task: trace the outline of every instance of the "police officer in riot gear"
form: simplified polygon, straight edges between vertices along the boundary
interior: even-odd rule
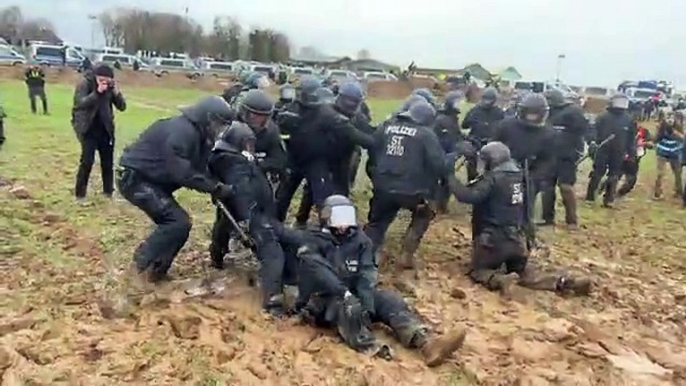
[[[464,141],[465,139],[460,130],[459,121],[460,105],[464,96],[462,92],[458,91],[452,91],[446,95],[446,98],[442,108],[438,112],[435,125],[434,130],[444,151],[449,158],[449,165],[453,167],[456,156],[457,144]],[[446,180],[441,180],[439,188],[437,192],[437,208],[439,212],[446,213],[449,199],[449,190]]]
[[[531,93],[526,96],[519,105],[516,118],[508,118],[502,121],[497,125],[493,134],[493,140],[504,143],[510,150],[512,157],[518,164],[523,171],[525,187],[525,201],[526,207],[524,224],[527,232],[527,242],[530,249],[536,245],[535,230],[531,214],[537,193],[546,190],[554,176],[555,158],[554,147],[555,131],[545,124],[549,113],[549,108],[545,97],[536,93]]]
[[[280,241],[287,251],[296,252],[299,263],[299,294],[295,310],[306,319],[318,325],[335,327],[347,345],[357,351],[364,352],[378,353],[382,346],[375,338],[371,330],[371,324],[379,322],[391,328],[398,339],[405,347],[418,349],[428,366],[438,366],[463,345],[466,334],[465,329],[459,329],[439,337],[432,334],[405,302],[399,294],[391,291],[376,289],[378,272],[374,262],[371,240],[358,228],[354,206],[346,196],[335,195],[325,199],[322,211],[320,229],[302,232],[281,228]]]
[[[449,176],[451,189],[458,201],[473,205],[473,231],[475,236],[469,275],[473,280],[492,290],[499,290],[505,295],[509,295],[512,284],[517,282],[521,285],[533,289],[563,292],[572,291],[581,295],[590,293],[591,282],[587,279],[577,278],[567,275],[550,275],[537,273],[531,266],[527,265],[528,255],[523,228],[526,213],[525,188],[522,171],[510,155],[510,150],[502,142],[491,142],[483,147],[480,154],[485,170],[481,177],[466,186],[457,180],[454,175]],[[503,265],[507,268],[504,274],[500,269]]]
[[[418,96],[426,100],[432,107],[436,108],[437,106],[436,98],[432,92],[427,88],[420,88],[414,90],[411,95],[414,96]]]
[[[372,168],[373,195],[371,199],[367,225],[365,231],[373,242],[375,253],[381,246],[388,228],[400,209],[409,209],[412,213],[412,220],[404,236],[402,248],[402,258],[395,266],[400,273],[407,269],[412,269],[417,277],[414,255],[434,215],[429,203],[434,197],[438,181],[447,174],[445,155],[433,130],[435,111],[431,105],[425,101],[418,101],[405,112],[388,121],[376,131],[377,148],[369,154]]]
[[[259,274],[263,296],[262,303],[265,310],[275,315],[282,315],[284,310],[281,279],[283,275],[285,260],[275,232],[271,224],[274,220],[275,208],[269,183],[257,164],[255,156],[255,146],[257,139],[255,132],[245,123],[234,121],[215,144],[209,159],[209,169],[212,175],[223,183],[234,187],[234,193],[229,200],[220,199],[244,234],[252,240],[241,240],[248,246],[252,248],[260,264]],[[213,267],[223,269],[224,256],[228,251],[229,236],[232,229],[231,223],[222,209],[218,207],[216,220],[213,229],[210,251]]]
[[[287,158],[286,151],[281,139],[278,126],[270,119],[274,108],[274,101],[265,91],[254,89],[246,92],[238,103],[238,120],[247,124],[254,132],[256,136],[255,149],[255,153],[259,167],[265,173],[272,173],[279,176],[283,171],[287,162]]]
[[[145,130],[135,142],[125,148],[119,162],[120,168],[117,172],[117,185],[123,197],[147,214],[157,227],[137,249],[134,254],[135,269],[138,274],[145,274],[141,278],[150,281],[156,281],[164,278],[174,259],[187,240],[191,229],[190,217],[174,198],[173,193],[183,187],[210,194],[216,199],[226,200],[233,196],[233,188],[216,180],[206,174],[207,161],[215,139],[233,117],[233,111],[221,97],[211,96],[202,99],[193,105],[182,108],[179,116],[158,120]]]
[[[591,202],[595,201],[595,194],[603,176],[607,173],[603,205],[607,207],[612,207],[615,198],[618,181],[625,155],[631,158],[636,157],[636,144],[637,124],[627,113],[629,98],[622,94],[615,94],[611,99],[606,112],[598,116],[589,136],[590,140],[589,151],[594,157],[593,168],[587,190],[586,200]],[[597,143],[601,143],[607,139],[608,141],[599,149]]]
[[[312,77],[305,77],[301,82],[297,100],[285,111],[279,114],[277,120],[282,131],[290,135],[288,152],[293,165],[290,180],[283,189],[281,194],[277,194],[279,220],[284,218],[293,195],[304,175],[311,190],[314,204],[319,208],[324,199],[333,193],[346,193],[348,188],[347,174],[344,179],[336,178],[342,175],[333,168],[345,158],[345,152],[357,145],[369,148],[374,146],[373,137],[359,130],[352,124],[351,119],[337,111],[334,106],[322,103],[317,96],[317,91],[321,86],[320,81]]]
[[[269,85],[269,81],[266,76],[257,72],[248,72],[241,77],[241,82],[233,85],[225,90],[222,96],[230,105],[232,108],[237,109],[239,100],[250,90],[259,89],[266,89]]]
[[[584,139],[590,127],[582,109],[564,98],[563,93],[555,88],[546,92],[545,96],[550,107],[549,123],[555,130],[555,166],[554,175],[547,190],[543,192],[542,198],[543,210],[542,216],[544,221],[543,225],[554,225],[555,207],[556,196],[555,187],[559,187],[566,216],[566,223],[569,227],[574,228],[578,227],[576,197],[574,187],[577,172],[576,163],[584,149]]]
[[[498,95],[497,90],[493,88],[487,88],[484,92],[479,103],[468,112],[461,124],[462,129],[469,129],[468,138],[477,150],[487,143],[493,137],[493,133],[496,123],[504,119],[504,114],[503,110],[496,106]],[[467,163],[467,173],[470,180],[476,178],[478,173],[477,168],[477,161],[476,157],[471,157]]]
[[[278,113],[290,104],[294,102],[296,95],[296,89],[290,84],[283,84],[279,89],[279,97],[275,104],[274,109],[274,113],[273,117],[275,118]]]

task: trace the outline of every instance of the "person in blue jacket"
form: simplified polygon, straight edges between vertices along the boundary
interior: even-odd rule
[[[683,188],[681,178],[681,170],[680,157],[683,150],[683,134],[679,129],[675,123],[674,117],[670,115],[660,123],[656,140],[657,170],[657,176],[654,189],[654,198],[659,199],[663,198],[663,193],[662,184],[666,165],[669,164],[674,177],[674,195],[680,198],[683,194]]]

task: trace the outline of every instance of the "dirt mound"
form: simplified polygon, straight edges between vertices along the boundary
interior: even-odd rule
[[[367,95],[369,98],[390,99],[398,99],[403,98],[410,94],[414,88],[411,83],[404,82],[382,81],[378,81],[367,84]]]
[[[607,99],[598,98],[594,97],[588,97],[584,106],[584,110],[588,113],[593,114],[599,114],[605,111],[607,106]]]

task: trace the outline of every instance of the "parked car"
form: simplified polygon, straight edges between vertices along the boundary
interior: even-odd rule
[[[8,45],[0,45],[0,65],[11,66],[16,66],[21,65],[26,63],[25,57],[17,52],[15,49]]]
[[[100,54],[95,57],[95,62],[102,62],[113,66],[118,61],[123,68],[133,68],[134,63],[138,62],[140,68],[139,71],[151,71],[151,68],[141,60],[135,56],[126,54]]]
[[[656,89],[632,87],[626,89],[625,93],[631,102],[642,102],[647,100],[653,97],[657,93]]]
[[[271,74],[276,72],[276,67],[271,65],[263,64],[254,64],[250,66],[250,71],[255,72],[257,72],[266,76],[269,77],[270,75]]]
[[[200,68],[204,75],[208,75],[219,78],[220,77],[225,77],[236,73],[233,63],[229,62],[211,61],[202,61]]]
[[[614,89],[605,87],[585,87],[582,93],[588,97],[591,97],[604,99],[608,99],[617,92]]]
[[[73,48],[67,46],[63,46],[40,44],[32,44],[29,48],[29,56],[42,65],[53,66],[61,66],[63,62],[62,59],[62,53],[66,48],[66,58],[65,63],[68,67],[79,68],[84,58],[83,55]]]
[[[168,75],[171,73],[182,73],[191,79],[195,79],[203,75],[189,60],[182,59],[161,58],[159,57],[150,59],[150,66],[154,74],[161,77]]]
[[[396,81],[398,80],[396,76],[392,74],[388,73],[380,72],[365,72],[363,75],[363,79],[368,82],[381,81]]]

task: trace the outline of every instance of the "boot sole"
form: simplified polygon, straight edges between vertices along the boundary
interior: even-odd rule
[[[439,339],[446,340],[445,346],[438,352],[436,357],[428,359],[426,362],[427,366],[432,367],[438,366],[444,363],[454,352],[458,350],[463,346],[466,339],[467,332],[466,329],[462,329],[457,332],[452,333],[445,337]]]

